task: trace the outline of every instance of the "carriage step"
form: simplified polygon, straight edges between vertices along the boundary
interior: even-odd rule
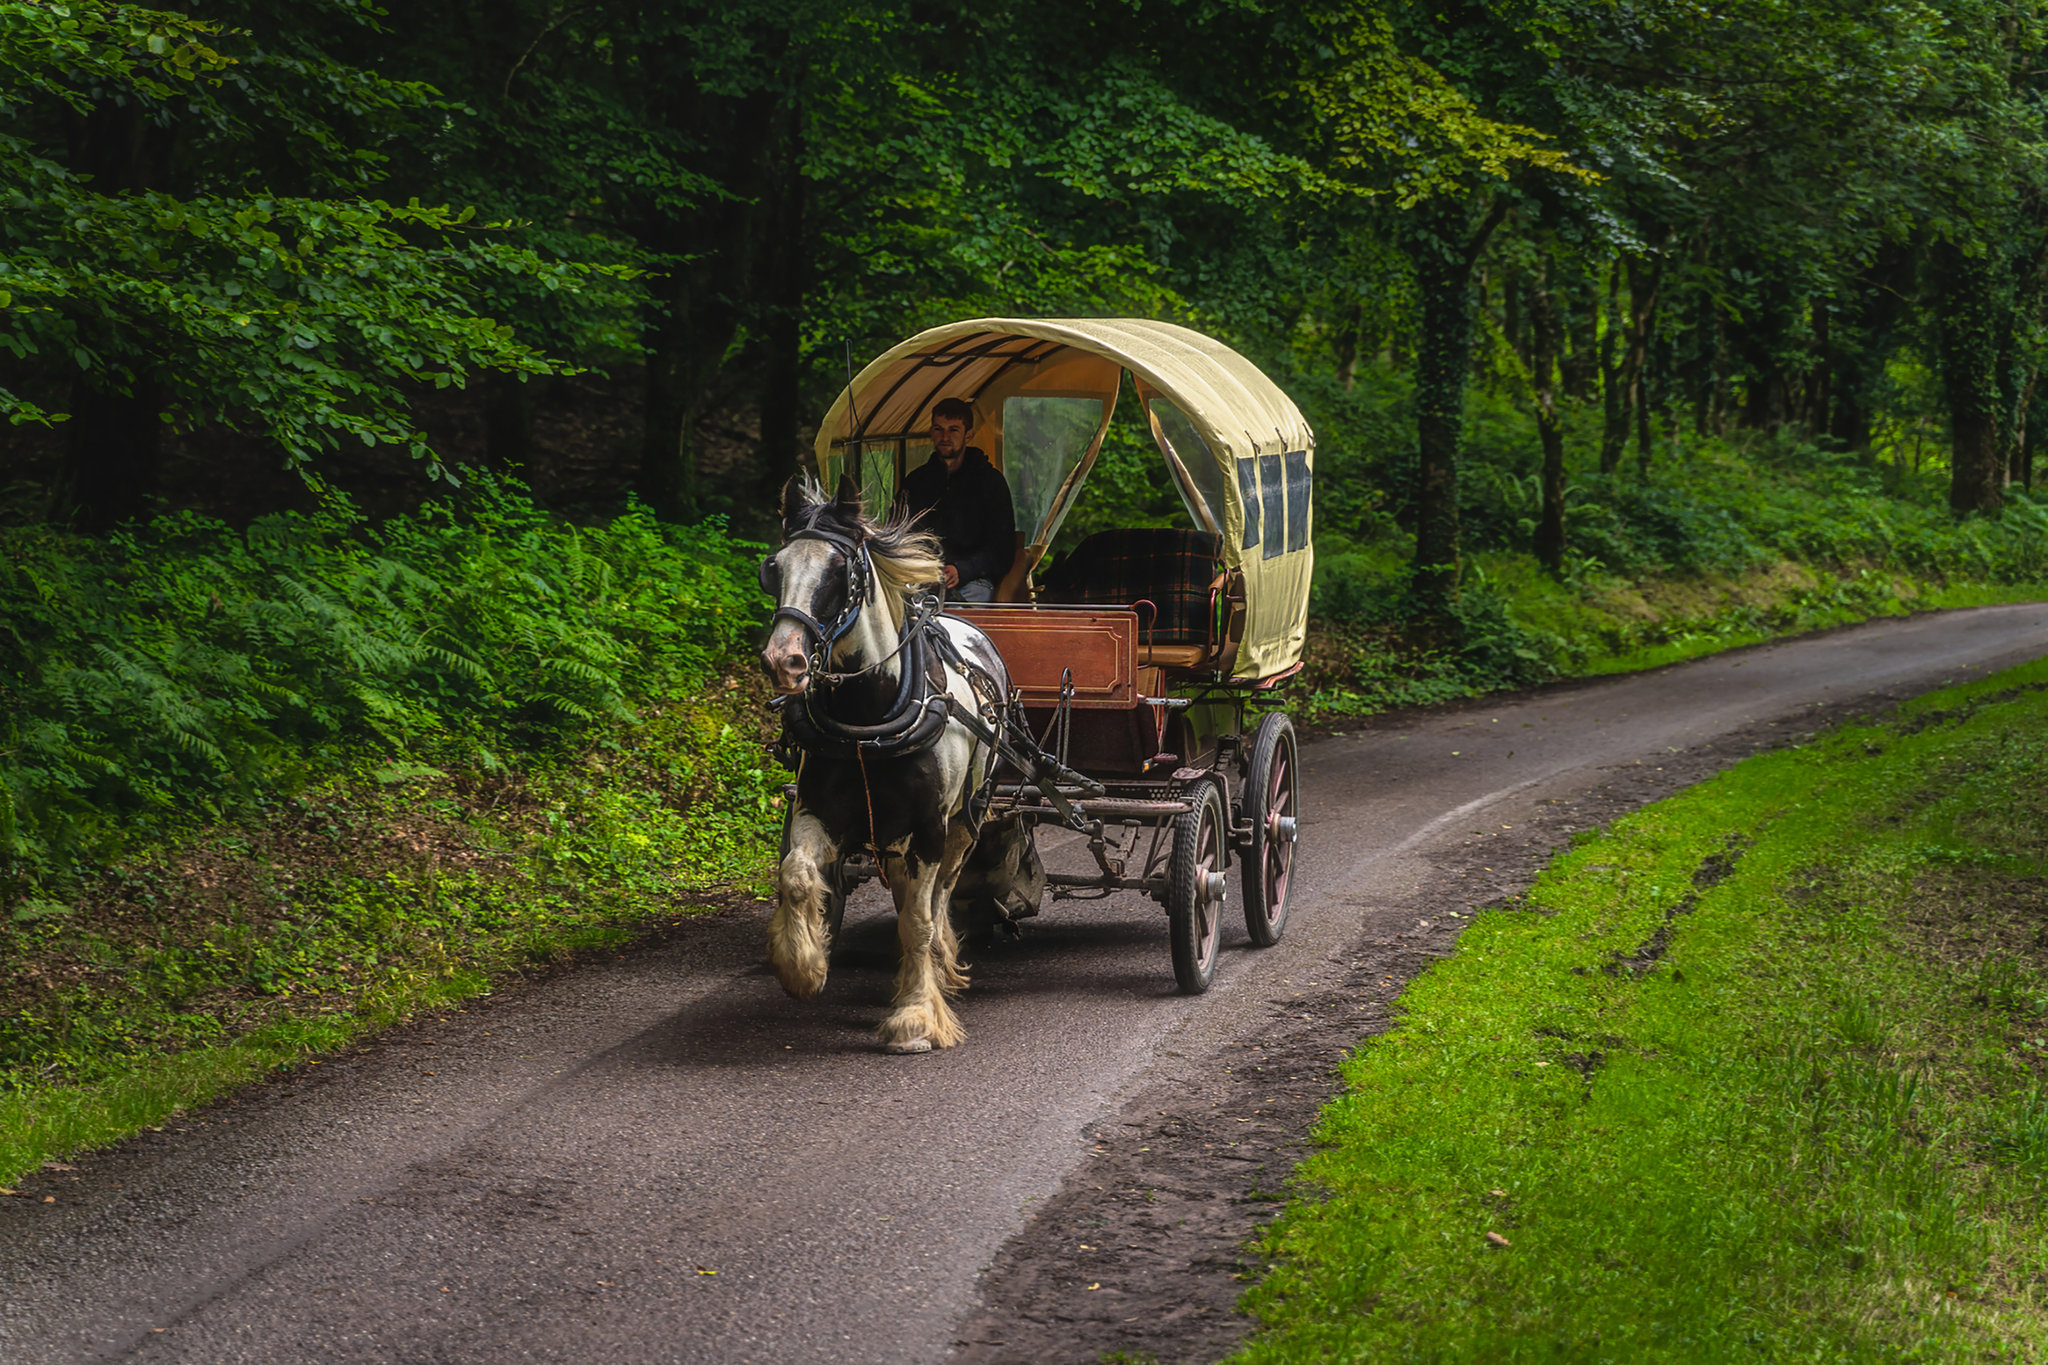
[[[1189,802],[1174,800],[1150,800],[1130,798],[1092,798],[1074,802],[1075,808],[1085,814],[1099,817],[1162,816],[1182,814],[1191,809]]]

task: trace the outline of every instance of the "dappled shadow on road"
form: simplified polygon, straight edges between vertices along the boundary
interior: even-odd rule
[[[585,1066],[722,1071],[800,1067],[815,1059],[880,1053],[872,1033],[887,1011],[898,955],[893,914],[879,897],[865,897],[850,908],[824,989],[813,1000],[795,1000],[782,990],[763,959]],[[1021,937],[971,944],[962,949],[972,984],[954,1003],[971,1037],[1000,1034],[1013,1011],[1039,1012],[1064,1002],[1098,1024],[1120,1007],[1158,1005],[1176,997],[1164,917],[1147,904],[1057,905],[1024,924]],[[1249,950],[1240,944],[1225,949],[1227,955]],[[917,1065],[898,1058],[890,1066]]]

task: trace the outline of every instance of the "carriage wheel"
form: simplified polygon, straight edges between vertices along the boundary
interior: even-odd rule
[[[1294,730],[1288,716],[1274,711],[1262,719],[1255,731],[1242,799],[1243,811],[1251,826],[1251,837],[1243,861],[1241,876],[1243,904],[1248,934],[1257,947],[1270,947],[1280,940],[1288,918],[1292,860],[1296,842],[1298,750]]]
[[[834,861],[820,869],[827,888],[823,922],[828,935],[828,952],[836,952],[849,891],[843,859]],[[791,836],[794,814],[794,805],[786,803],[781,838],[779,859],[787,856],[791,848]]]
[[[1198,994],[1207,991],[1215,975],[1224,895],[1224,872],[1227,860],[1226,820],[1223,800],[1216,782],[1204,780],[1193,789],[1193,808],[1175,817],[1168,873],[1167,907],[1175,976],[1182,994]]]

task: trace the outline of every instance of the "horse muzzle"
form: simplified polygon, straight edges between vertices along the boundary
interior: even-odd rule
[[[777,693],[786,696],[799,694],[807,690],[811,681],[808,641],[803,631],[786,624],[773,632],[761,655],[763,666]]]

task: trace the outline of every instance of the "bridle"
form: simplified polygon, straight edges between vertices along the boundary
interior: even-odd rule
[[[848,561],[846,603],[829,627],[801,609],[791,606],[778,606],[770,618],[769,627],[786,618],[796,622],[806,635],[808,661],[813,677],[825,677],[833,648],[853,629],[867,601],[873,569],[865,538],[813,523],[785,537],[785,545],[804,539],[819,540],[839,551]],[[762,559],[757,575],[762,589],[778,597],[774,554]]]
[[[935,743],[950,714],[950,700],[943,687],[928,675],[929,644],[944,637],[935,625],[940,603],[936,594],[924,594],[906,611],[895,649],[850,674],[828,672],[833,647],[851,631],[869,601],[873,576],[872,559],[865,536],[812,522],[786,535],[785,545],[801,539],[821,540],[847,558],[846,603],[829,625],[797,607],[777,606],[769,625],[786,618],[797,623],[807,637],[812,684],[799,698],[779,699],[787,738],[802,750],[852,754],[859,749],[914,753]],[[873,724],[845,723],[832,714],[831,694],[836,685],[875,671],[892,659],[899,660],[896,692],[883,717]],[[763,559],[758,576],[765,591],[775,592],[772,555]]]

